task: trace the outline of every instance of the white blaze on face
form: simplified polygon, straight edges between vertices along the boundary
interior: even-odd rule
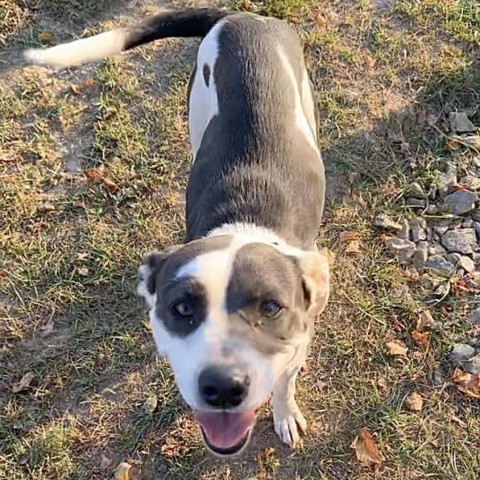
[[[245,239],[232,242],[227,249],[202,254],[182,267],[177,273],[176,278],[186,277],[195,279],[202,284],[205,289],[207,298],[207,316],[195,331],[183,338],[170,333],[156,316],[155,309],[150,311],[151,325],[158,351],[167,357],[174,373],[177,385],[185,401],[194,409],[204,408],[198,394],[198,376],[204,367],[218,365],[232,365],[245,370],[250,379],[249,393],[238,409],[245,410],[259,407],[268,399],[275,381],[295,354],[295,348],[289,349],[288,353],[266,355],[254,348],[247,339],[232,335],[229,326],[229,318],[226,306],[226,295],[236,253],[244,244]]]

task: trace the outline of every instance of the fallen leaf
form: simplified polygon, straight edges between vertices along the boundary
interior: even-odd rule
[[[480,398],[480,375],[476,374],[472,374],[464,371],[459,368],[456,368],[452,376],[452,380],[455,385],[459,391],[470,397],[476,398]]]
[[[374,465],[377,467],[381,466],[386,459],[376,446],[374,439],[370,432],[365,428],[361,428],[357,436],[352,443],[351,446],[355,451],[356,457],[359,462],[365,465]]]
[[[54,329],[54,323],[52,318],[50,318],[46,324],[40,327],[40,335],[42,338],[46,338],[47,336],[51,335]]]
[[[87,88],[88,88],[94,84],[94,80],[91,78],[89,78],[78,84],[74,84],[70,86],[72,92],[78,95],[81,91]]]
[[[408,350],[408,349],[405,344],[401,341],[396,339],[386,343],[386,347],[389,354],[395,356],[405,356]]]
[[[425,310],[420,313],[417,321],[416,330],[419,332],[424,332],[429,329],[433,327],[435,323],[433,317],[430,312],[429,310]]]
[[[455,151],[459,150],[460,146],[461,148],[461,143],[457,141],[459,140],[453,139],[451,139],[447,141],[447,146],[450,150]]]
[[[339,241],[342,243],[349,242],[360,239],[360,235],[358,232],[348,231],[344,231],[339,234]]]
[[[46,202],[44,203],[38,207],[38,211],[42,213],[47,212],[51,212],[56,210],[56,208],[53,204],[49,202]]]
[[[389,387],[388,383],[386,379],[382,377],[377,382],[378,387],[385,393],[388,393],[389,389]]]
[[[13,393],[18,393],[28,388],[31,382],[35,376],[33,372],[27,372],[21,379],[18,383],[13,384],[11,388]]]
[[[429,335],[428,333],[424,333],[417,331],[412,331],[411,336],[417,346],[424,350],[428,349],[429,341]]]
[[[119,189],[118,188],[118,186],[112,181],[104,177],[98,169],[94,168],[87,170],[84,173],[87,179],[103,184],[107,189],[111,191]]]
[[[359,240],[350,241],[345,250],[345,253],[348,254],[352,255],[359,254],[362,252],[361,244]]]
[[[406,397],[405,402],[407,408],[411,411],[415,412],[419,412],[422,410],[424,401],[421,395],[416,392],[412,393]]]
[[[46,44],[52,42],[52,41],[54,37],[52,33],[48,31],[42,31],[39,35],[39,39],[41,43]]]
[[[391,236],[385,233],[382,233],[378,238],[378,239],[381,243],[385,243],[390,237],[391,239]]]
[[[329,22],[328,18],[322,13],[318,13],[317,17],[316,18],[316,24],[320,27],[325,27]]]
[[[115,472],[114,480],[139,480],[140,476],[139,475],[139,471],[136,467],[132,466],[126,462],[121,462],[118,466]]]
[[[152,415],[155,410],[156,409],[158,404],[158,400],[156,396],[152,395],[144,402],[143,407],[142,407],[145,413],[149,415]]]

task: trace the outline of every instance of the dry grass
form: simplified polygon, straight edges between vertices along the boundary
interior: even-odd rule
[[[118,461],[129,460],[141,468],[144,479],[374,479],[375,472],[356,463],[350,445],[360,426],[370,429],[387,460],[378,474],[392,480],[426,479],[477,480],[480,469],[478,404],[461,397],[449,383],[451,369],[445,359],[452,342],[469,334],[464,318],[478,298],[450,296],[433,306],[430,295],[386,254],[371,221],[377,212],[404,213],[409,184],[414,178],[427,187],[451,156],[440,133],[424,121],[428,113],[443,117],[450,111],[479,107],[480,68],[476,56],[478,11],[475,0],[419,2],[240,0],[233,6],[277,15],[293,20],[307,41],[307,52],[320,108],[322,146],[329,175],[329,206],[318,242],[335,251],[334,292],[329,308],[318,323],[317,336],[308,366],[301,377],[298,396],[311,425],[303,448],[292,453],[275,438],[267,409],[258,425],[255,440],[243,458],[230,462],[215,461],[204,452],[190,415],[176,393],[168,366],[155,360],[151,339],[134,294],[136,268],[144,252],[181,240],[183,225],[182,193],[190,160],[186,128],[186,84],[197,42],[168,41],[142,48],[124,57],[57,74],[42,69],[18,67],[18,52],[21,47],[38,44],[41,31],[53,32],[55,42],[91,30],[101,30],[143,15],[148,2],[40,1],[0,0],[0,71],[4,79],[0,87],[0,242],[2,254],[0,282],[0,478],[48,480],[110,478]],[[421,351],[409,337],[419,310],[428,306],[441,325],[433,332],[429,350]],[[363,253],[350,257],[337,238],[345,229],[360,233]],[[402,338],[410,349],[406,359],[394,360],[385,353],[385,341]],[[417,414],[406,411],[405,396],[414,390],[425,396],[425,408]],[[117,186],[113,189],[87,179],[83,172],[94,167]],[[14,395],[9,387],[27,372],[36,374],[29,388]],[[154,414],[145,413],[143,403],[153,395],[159,400]],[[44,337],[41,329],[53,320],[53,333]],[[462,152],[458,161],[468,161],[468,152]]]

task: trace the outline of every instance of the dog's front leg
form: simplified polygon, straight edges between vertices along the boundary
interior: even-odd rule
[[[274,423],[275,431],[282,441],[292,447],[294,447],[300,442],[300,433],[305,433],[307,425],[307,423],[295,400],[296,384],[295,384],[298,373],[304,363],[306,355],[306,345],[296,355],[293,362],[288,366],[275,383],[271,402],[273,411]]]

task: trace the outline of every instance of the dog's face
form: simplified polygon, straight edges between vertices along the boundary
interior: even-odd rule
[[[139,270],[139,294],[145,298],[150,308],[151,325],[159,353],[166,356],[173,370],[178,387],[185,401],[194,411],[207,447],[217,455],[232,455],[240,452],[247,444],[254,424],[256,411],[266,402],[280,374],[287,368],[299,349],[310,341],[312,319],[323,310],[328,298],[328,262],[322,254],[311,252],[284,253],[279,245],[239,242],[233,235],[209,237],[148,255],[143,266]]]

